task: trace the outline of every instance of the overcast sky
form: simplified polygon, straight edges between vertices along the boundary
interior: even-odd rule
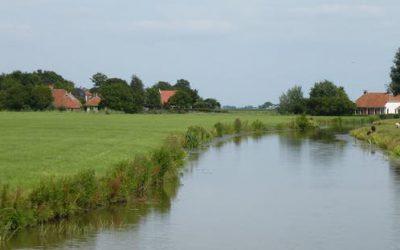
[[[246,105],[258,105],[266,101],[278,102],[280,94],[295,84],[302,86],[305,94],[316,81],[328,79],[345,88],[351,98],[355,99],[365,89],[372,91],[383,91],[390,80],[389,73],[396,50],[400,47],[400,0],[363,1],[339,0],[149,0],[142,1],[128,0],[0,0],[0,72],[9,72],[16,70],[30,71],[39,69],[54,70],[79,86],[91,87],[90,76],[100,71],[111,77],[119,77],[128,80],[134,72],[149,86],[160,80],[168,81],[172,83],[181,78],[189,80],[202,96],[218,98],[223,104]]]

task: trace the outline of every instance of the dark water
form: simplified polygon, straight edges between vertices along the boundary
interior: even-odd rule
[[[109,249],[230,249],[336,249],[374,249],[400,249],[400,164],[390,160],[380,151],[359,142],[347,135],[336,135],[324,132],[305,135],[297,133],[275,134],[252,138],[238,139],[215,145],[201,153],[193,155],[182,178],[181,185],[172,185],[148,204],[127,205],[97,212],[87,216],[77,218],[63,224],[19,233],[9,244],[8,248]]]

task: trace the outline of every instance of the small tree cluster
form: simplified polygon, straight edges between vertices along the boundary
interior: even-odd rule
[[[325,81],[315,83],[311,89],[309,99],[304,98],[303,93],[300,86],[296,86],[290,89],[280,97],[280,101],[279,112],[284,113],[289,113],[300,114],[307,113],[313,115],[350,115],[354,113],[355,105],[348,97],[343,87],[339,87],[329,81],[325,80]]]

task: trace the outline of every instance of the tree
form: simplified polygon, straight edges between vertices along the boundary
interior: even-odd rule
[[[161,102],[160,93],[158,89],[154,88],[147,88],[145,91],[145,106],[148,108],[153,109],[157,109],[161,108]]]
[[[179,79],[174,86],[175,89],[184,90],[189,90],[191,89],[190,82],[184,79]]]
[[[396,54],[393,63],[394,61],[394,65],[391,68],[391,74],[390,72],[391,82],[389,86],[389,91],[390,91],[395,95],[396,95],[400,94],[400,48],[399,48]]]
[[[302,88],[299,86],[294,86],[294,87],[290,89],[285,93],[280,96],[280,102],[278,111],[281,113],[289,113],[300,114],[305,112],[306,110],[306,101],[303,95]]]
[[[115,110],[123,111],[127,113],[132,113],[136,112],[133,102],[133,96],[130,88],[128,84],[124,80],[117,78],[106,79],[106,82],[99,87],[98,90],[102,98],[101,106],[109,108]]]
[[[258,107],[260,109],[267,109],[273,106],[274,104],[271,102],[268,101]]]
[[[23,85],[14,80],[15,81],[9,82],[8,83],[8,87],[3,90],[2,96],[2,100],[3,102],[1,106],[5,109],[8,110],[14,110],[18,111],[28,107],[27,98],[28,94],[26,90],[24,89]]]
[[[353,114],[355,109],[355,105],[348,97],[343,87],[338,87],[333,83],[326,80],[321,82],[315,83],[314,87],[310,90],[310,97],[308,103],[308,112],[313,115],[348,115]]]
[[[160,81],[158,82],[151,87],[154,88],[158,90],[173,90],[173,86],[170,83],[162,81]]]
[[[145,103],[145,92],[143,83],[141,79],[135,75],[133,75],[131,81],[130,86],[132,91],[133,97],[133,103],[137,112],[138,112],[142,111]]]
[[[208,107],[207,103],[201,98],[198,98],[196,102],[193,104],[193,108],[196,109],[207,109]]]
[[[174,89],[183,91],[187,93],[191,98],[191,104],[193,105],[200,97],[197,90],[191,88],[190,82],[184,79],[179,79],[173,87]]]
[[[50,107],[52,103],[53,99],[51,91],[49,87],[45,85],[36,85],[32,90],[30,97],[31,99],[31,103],[30,105],[32,109],[37,110],[43,110]]]
[[[106,83],[108,79],[108,78],[105,74],[101,73],[98,73],[94,74],[90,80],[94,83],[94,88],[99,88],[106,84]]]
[[[222,106],[221,105],[216,99],[212,98],[208,98],[203,101],[206,103],[206,104],[208,108],[213,109],[218,109]]]
[[[175,95],[170,98],[167,105],[170,107],[174,107],[180,109],[190,108],[191,107],[192,101],[190,95],[184,91],[178,90]]]

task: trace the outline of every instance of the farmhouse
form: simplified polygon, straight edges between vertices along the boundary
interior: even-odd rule
[[[400,96],[394,96],[387,92],[380,92],[370,93],[364,90],[364,94],[356,100],[356,104],[357,108],[356,110],[356,114],[363,115],[369,115],[390,114],[398,114],[400,109]]]
[[[167,104],[170,98],[176,94],[176,91],[172,90],[159,90],[160,93],[161,103],[163,105]]]
[[[76,98],[69,92],[63,89],[54,89],[51,85],[50,89],[51,88],[53,99],[53,106],[56,108],[64,108],[67,110],[73,111],[77,111],[81,109],[81,105],[80,101]]]
[[[91,111],[98,112],[98,107],[102,99],[96,94],[92,94],[91,92],[87,91],[85,91],[85,99],[86,105],[85,103],[86,109],[86,111],[89,112]]]

